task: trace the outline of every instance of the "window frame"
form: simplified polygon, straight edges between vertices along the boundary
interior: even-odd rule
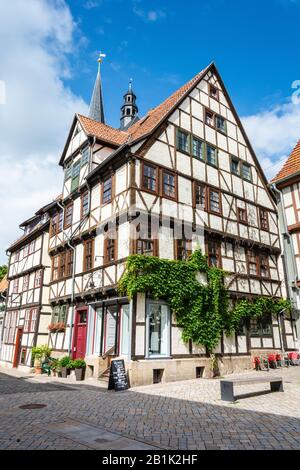
[[[34,285],[34,287],[37,288],[41,287],[42,283],[42,269],[40,269],[35,272]]]
[[[237,219],[239,223],[246,225],[248,225],[247,214],[247,208],[237,207]]]
[[[29,289],[30,278],[30,274],[26,274],[23,278],[22,288],[22,292],[27,292]],[[26,279],[26,283],[25,281]]]
[[[91,238],[84,241],[84,247],[83,266],[83,272],[88,272],[94,268],[94,238]],[[91,246],[91,248],[90,253],[87,253],[87,251],[90,244]],[[88,260],[90,260],[89,262],[88,264]]]
[[[116,238],[112,238],[107,234],[104,239],[103,249],[104,251],[103,256],[104,264],[108,264],[115,263],[117,260],[117,240]],[[109,250],[113,250],[114,255],[112,259],[109,255]]]
[[[141,166],[141,180],[140,185],[142,190],[148,192],[152,194],[158,194],[159,190],[159,170],[157,166],[147,162],[142,161]],[[145,176],[144,171],[145,167],[148,167],[154,169],[155,173],[155,190],[150,189],[144,185],[144,180]]]
[[[213,214],[217,215],[222,216],[222,197],[221,190],[208,186],[207,187],[207,209],[206,207],[207,212]],[[217,194],[218,194],[219,200],[219,211],[216,211],[211,208],[211,193],[213,192]]]
[[[183,236],[181,239],[175,239],[175,259],[178,260],[187,260],[192,253],[192,239],[188,239]]]
[[[215,267],[222,268],[222,263],[221,246],[221,242],[218,240],[213,239],[211,240],[207,240],[207,238],[205,243],[206,247],[207,261],[210,267]],[[216,256],[217,263],[216,265],[211,263],[211,260],[212,256]],[[216,250],[215,254],[211,249],[212,244],[216,246]]]
[[[196,181],[194,181],[193,184],[193,197],[194,207],[201,206],[201,204],[198,204],[197,201],[197,195],[196,197],[197,192],[197,188],[202,188],[203,190],[204,200],[204,204],[202,208],[202,210],[206,211],[207,207],[207,186],[203,183]]]
[[[269,231],[269,215],[268,210],[263,208],[259,207],[259,227],[260,229],[265,231]]]
[[[239,177],[241,177],[241,163],[240,159],[236,157],[231,155],[230,158],[230,171],[232,175]],[[233,172],[232,170],[232,166],[233,162],[237,163],[237,173]]]
[[[241,164],[241,175],[242,179],[248,182],[251,182],[251,184],[253,180],[252,177],[252,172],[251,165],[250,165],[247,163],[242,161]],[[246,177],[245,176],[243,172],[244,167],[249,169],[250,179]]]
[[[204,124],[214,129],[222,134],[227,136],[228,135],[227,128],[227,119],[220,114],[206,107],[204,109]],[[217,121],[218,117],[224,121],[224,129],[226,130],[223,130],[217,126]],[[211,116],[210,121],[213,123],[207,122],[207,115],[210,114]]]
[[[205,160],[206,164],[211,166],[215,168],[217,168],[220,166],[218,165],[219,161],[218,150],[216,146],[212,144],[208,143],[206,143],[205,148]],[[215,152],[215,159],[216,163],[213,163],[209,161],[208,156],[208,148],[210,148],[214,150]]]
[[[178,151],[184,154],[189,155],[191,154],[191,133],[179,127],[176,127],[176,151]],[[184,134],[187,138],[187,150],[179,148],[179,133]]]
[[[113,198],[113,174],[102,180],[101,187],[101,204],[104,205],[111,203]],[[108,191],[104,189],[105,183],[110,180],[110,198],[106,200],[105,198],[104,200],[105,192]]]
[[[88,191],[84,191],[86,192],[82,193],[81,198],[80,205],[81,203],[81,220],[89,214],[89,193]],[[85,198],[87,199],[85,205]]]
[[[214,99],[218,101],[219,101],[219,89],[214,85],[210,83],[208,84],[209,86],[209,97]],[[216,90],[216,95],[215,97],[212,93],[212,89]]]
[[[64,229],[66,229],[72,226],[73,216],[73,211],[74,205],[73,201],[71,201],[65,206],[64,215]],[[68,210],[70,210],[71,208],[71,214],[68,214]],[[69,217],[72,220],[68,221]]]
[[[162,197],[172,200],[176,200],[178,199],[177,186],[177,174],[173,172],[170,170],[162,169],[161,172],[161,193]],[[171,195],[165,193],[165,185],[164,176],[166,175],[170,176],[174,178],[174,194],[173,196],[169,196]],[[168,187],[172,187],[169,183],[168,186]]]

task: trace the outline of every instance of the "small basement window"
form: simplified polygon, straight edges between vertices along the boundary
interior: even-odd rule
[[[153,384],[161,383],[162,381],[164,370],[165,369],[153,369]]]
[[[203,376],[204,371],[204,367],[202,366],[198,367],[196,367],[196,378],[202,378]]]

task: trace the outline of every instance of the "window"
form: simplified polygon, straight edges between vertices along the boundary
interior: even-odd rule
[[[51,236],[52,236],[62,231],[63,227],[63,212],[61,211],[57,212],[55,212],[52,218],[51,223]]]
[[[207,246],[208,262],[209,266],[219,267],[220,268],[222,267],[221,258],[221,247],[219,242],[215,241],[209,241],[207,242]]]
[[[226,128],[226,120],[222,117],[218,115],[216,115],[216,129],[221,132],[226,134],[227,129]]]
[[[28,290],[29,288],[29,281],[30,277],[28,273],[27,275],[24,276],[23,281],[23,292]]]
[[[71,188],[71,192],[72,192],[78,188],[79,184],[79,179],[81,162],[82,161],[78,160],[73,164],[72,169],[72,175]]]
[[[35,332],[36,328],[37,320],[37,316],[38,312],[37,308],[33,308],[31,309],[27,309],[25,313],[24,328],[24,332]]]
[[[32,254],[35,250],[35,240],[33,240],[29,245],[29,254]]]
[[[258,268],[258,264],[257,257],[255,253],[251,251],[248,251],[247,255],[248,271],[249,275],[255,276],[259,275]]]
[[[113,262],[116,258],[116,239],[110,238],[111,237],[106,237],[104,241],[104,262],[106,263]]]
[[[19,285],[19,279],[15,279],[13,282],[13,293],[18,293]]]
[[[89,146],[85,146],[82,150],[81,154],[82,154],[81,162],[81,166],[83,166],[89,162],[89,154],[90,154],[89,150]]]
[[[64,174],[65,178],[65,182],[66,181],[71,178],[72,174],[72,162],[70,162],[66,165]]]
[[[264,254],[260,254],[259,256],[259,260],[260,272],[261,277],[267,277],[267,279],[270,275],[269,270],[269,265],[268,256]]]
[[[26,309],[25,313],[24,326],[24,332],[30,332],[30,309]]]
[[[206,200],[206,189],[204,185],[197,183],[196,182],[194,186],[195,198],[195,204],[196,206],[200,206],[200,209],[205,210],[206,206],[205,204]]]
[[[246,164],[247,163],[242,163],[242,175],[243,179],[244,179],[251,182],[252,180],[251,173],[251,169],[250,165]]]
[[[269,230],[268,212],[268,211],[264,209],[260,208],[259,207],[259,212],[260,228],[263,230]]]
[[[60,211],[58,214],[58,222],[57,227],[58,233],[62,231],[63,227],[63,211]]]
[[[57,306],[53,307],[52,314],[52,318],[51,323],[62,323],[66,324],[67,319],[68,307],[67,305],[55,305]]]
[[[240,176],[240,169],[239,160],[233,157],[231,157],[231,173],[237,176]]]
[[[112,177],[110,177],[103,181],[102,190],[102,202],[103,204],[108,203],[111,201],[112,197]]]
[[[214,113],[210,111],[206,110],[205,113],[205,123],[210,126],[213,127],[214,127]]]
[[[250,336],[253,337],[272,337],[272,320],[271,315],[266,314],[264,317],[258,319],[252,318],[250,320]]]
[[[123,355],[127,355],[128,353],[129,331],[130,325],[129,319],[130,313],[128,304],[124,304],[121,308],[121,348],[120,353]]]
[[[152,237],[151,224],[149,223],[147,227],[141,227],[139,224],[136,231],[139,232],[139,237],[136,241],[135,250],[136,254],[153,255],[153,256],[157,255],[157,240],[153,240]]]
[[[150,191],[155,192],[157,191],[157,168],[153,166],[144,164],[142,166],[142,172],[143,176],[142,177],[142,188]]]
[[[210,212],[213,212],[219,214],[221,213],[220,193],[220,191],[219,190],[215,190],[211,188],[208,188],[209,195],[209,199],[208,204],[209,202],[209,206],[208,208]]]
[[[84,256],[83,271],[88,271],[93,268],[93,261],[94,243],[94,239],[89,239],[91,240],[86,240],[84,244]]]
[[[192,148],[193,156],[201,160],[204,160],[204,143],[200,140],[195,137],[192,137]]]
[[[74,254],[72,249],[71,249],[67,251],[67,259],[66,272],[66,276],[71,276],[73,271],[73,258]]]
[[[247,210],[244,208],[237,207],[237,218],[239,222],[244,224],[248,224],[247,214]]]
[[[177,149],[180,151],[184,152],[189,153],[189,134],[179,129],[177,129]]]
[[[65,277],[66,271],[66,254],[65,252],[60,254],[59,269],[59,278],[61,278]]]
[[[171,173],[164,171],[162,172],[163,178],[163,195],[171,198],[175,198],[176,191],[175,182],[175,175]]]
[[[217,166],[218,162],[217,161],[217,152],[216,148],[210,145],[207,145],[206,148],[207,159],[207,163],[214,166]]]
[[[214,86],[210,84],[209,85],[209,94],[211,98],[213,98],[217,100],[219,99],[218,89]]]
[[[159,301],[148,300],[147,305],[146,328],[147,328],[146,345],[146,357],[169,356],[170,354],[170,311],[169,306]]]
[[[181,239],[175,240],[176,244],[176,259],[181,260],[186,260],[191,255],[192,251],[192,240],[183,238],[184,239]]]
[[[50,233],[51,231],[51,236],[55,235],[57,232],[57,213],[55,213],[52,218],[51,221],[51,226]]]
[[[29,252],[29,246],[28,244],[24,246],[23,249],[23,258],[27,257],[27,256]]]
[[[39,287],[41,286],[42,278],[42,270],[38,270],[37,272],[36,270],[35,277],[34,285],[35,287]]]
[[[71,202],[66,206],[65,211],[64,229],[65,228],[67,228],[71,226],[72,225],[73,209],[73,202]]]
[[[53,257],[52,264],[52,280],[54,281],[58,279],[59,275],[59,255],[57,255]]]
[[[14,343],[16,327],[17,325],[18,315],[18,311],[8,311],[6,313],[4,327],[4,334],[3,339],[4,343],[10,343],[10,344]]]
[[[90,193],[86,192],[81,196],[81,218],[86,217],[84,216],[88,215],[89,209],[89,194]]]

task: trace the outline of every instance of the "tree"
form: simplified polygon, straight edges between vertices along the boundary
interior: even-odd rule
[[[1,267],[0,265],[0,281],[4,278],[7,273],[8,268],[7,267],[6,265],[2,265]]]

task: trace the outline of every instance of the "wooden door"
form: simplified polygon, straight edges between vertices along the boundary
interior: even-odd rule
[[[19,328],[18,326],[16,333],[15,348],[13,360],[13,368],[17,368],[18,366],[20,357],[22,340],[23,330],[23,328]]]
[[[106,352],[111,349],[113,350],[109,353],[112,355],[118,354],[117,349],[116,339],[117,333],[117,327],[118,311],[116,306],[112,306],[107,308],[105,322],[104,348],[105,353]]]
[[[73,359],[85,358],[86,350],[87,326],[87,318],[88,308],[80,308],[82,309],[77,309],[75,322],[74,329],[73,353],[72,355]]]

